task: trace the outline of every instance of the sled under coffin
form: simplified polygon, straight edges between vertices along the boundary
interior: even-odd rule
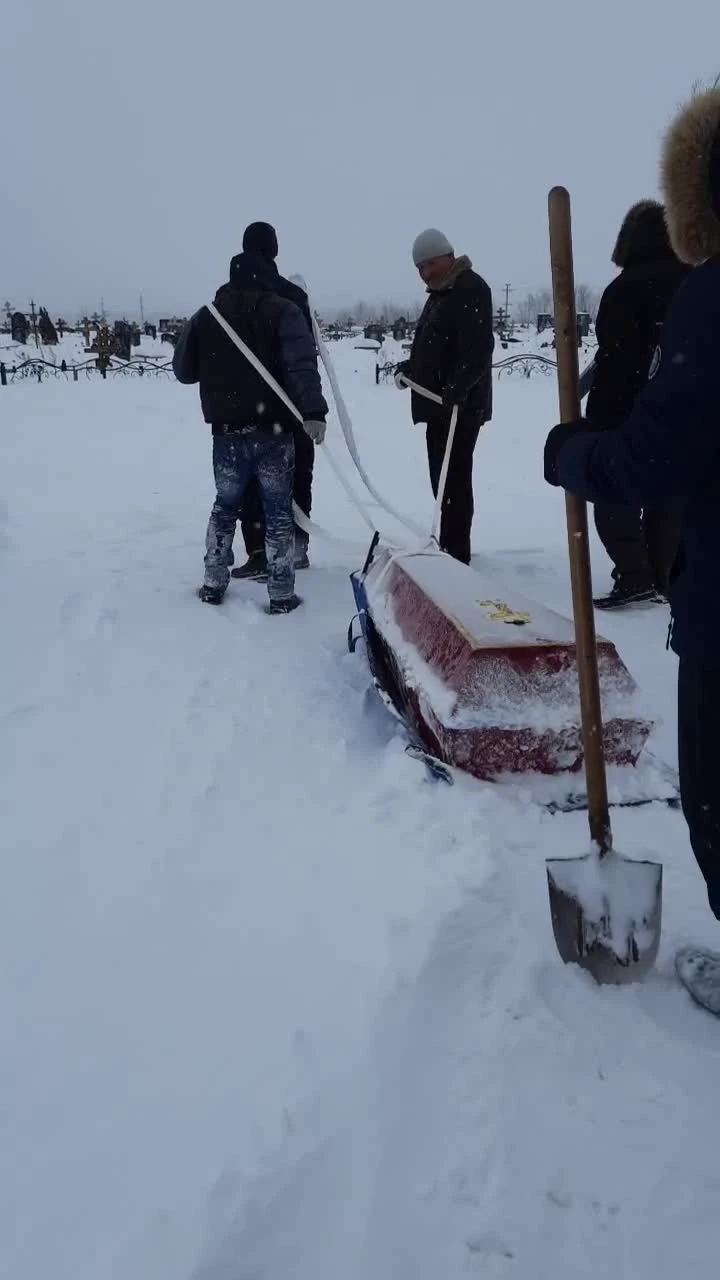
[[[486,780],[517,773],[557,774],[578,772],[583,762],[575,643],[571,621],[502,586],[477,569],[466,566],[439,551],[393,554],[374,545],[362,573],[351,575],[373,675],[429,752],[443,762]],[[607,764],[635,766],[653,725],[633,709],[637,686],[611,642],[597,638]]]

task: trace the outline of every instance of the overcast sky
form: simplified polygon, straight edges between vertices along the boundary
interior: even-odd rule
[[[657,193],[657,159],[662,130],[695,81],[711,79],[720,69],[720,0],[433,0],[104,0],[7,0],[0,25],[0,298],[23,308],[32,296],[55,314],[99,307],[136,314],[141,290],[147,311],[187,312],[199,306],[222,280],[248,220],[271,220],[279,230],[281,271],[303,273],[319,307],[361,298],[409,300],[422,296],[409,253],[414,234],[428,225],[439,226],[489,280],[498,298],[506,280],[520,293],[549,282],[545,198],[552,183],[565,183],[573,196],[577,278],[601,286],[611,276],[610,255],[619,221],[630,202]]]

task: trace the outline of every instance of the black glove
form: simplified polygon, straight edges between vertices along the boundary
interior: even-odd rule
[[[459,405],[461,401],[456,391],[453,387],[445,387],[442,391],[442,402],[444,407],[452,409],[457,404]]]
[[[394,378],[395,385],[398,389],[402,390],[406,389],[406,384],[403,380],[405,376],[409,376],[409,360],[399,362],[395,367]]]
[[[559,453],[566,443],[579,431],[588,430],[588,424],[583,420],[558,424],[550,431],[546,440],[544,451],[544,477],[547,483],[557,487],[559,484],[557,472],[557,465]]]

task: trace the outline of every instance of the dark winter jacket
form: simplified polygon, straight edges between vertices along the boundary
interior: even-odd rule
[[[452,404],[459,403],[463,416],[471,415],[486,423],[492,415],[492,381],[491,368],[494,345],[491,290],[483,278],[472,270],[470,260],[464,256],[455,262],[447,280],[440,289],[431,290],[417,326],[407,367],[408,376],[411,380],[443,397],[445,404],[441,408],[413,391],[412,396],[413,422],[444,423],[449,420]]]
[[[311,333],[313,329],[308,297],[305,291],[291,281],[281,276],[273,260],[264,259],[269,274],[268,278],[272,276],[274,284],[274,292],[292,302],[301,309]],[[233,256],[230,265],[229,279],[232,284],[237,274],[242,276],[247,256],[246,252]]]
[[[298,306],[274,292],[278,271],[262,257],[245,253],[234,260],[233,279],[218,290],[214,300],[215,306],[280,384],[306,420],[325,420],[328,410],[322,391],[314,342]],[[216,433],[225,426],[294,430],[296,419],[222,329],[205,306],[191,318],[175,348],[173,367],[177,380],[188,385],[199,382],[203,416]]]
[[[695,95],[676,119],[663,145],[662,176],[668,227],[675,252],[681,260],[695,267],[677,293],[664,326],[661,344],[652,363],[650,379],[620,430],[611,432],[580,432],[573,434],[557,455],[557,477],[562,487],[592,501],[650,506],[679,501],[683,514],[683,541],[671,582],[672,648],[683,657],[716,668],[720,666],[720,386],[718,371],[718,335],[720,331],[720,87]]]
[[[604,291],[597,316],[596,329],[598,348],[594,363],[593,380],[587,403],[587,417],[598,429],[619,427],[630,412],[636,397],[646,383],[653,353],[660,340],[664,320],[673,297],[690,269],[676,257],[669,240],[662,206],[654,201],[642,201],[629,211],[621,227],[612,259],[622,272]]]
[[[697,94],[677,117],[665,140],[662,169],[667,226],[676,256],[695,267],[674,298],[651,369],[651,377],[619,431],[582,431],[572,436],[557,455],[556,477],[566,490],[597,502],[654,506],[678,501],[683,511],[683,543],[674,567],[670,593],[673,610],[673,649],[684,658],[713,667],[720,667],[720,392],[717,371],[717,336],[720,332],[720,87]]]
[[[718,376],[718,335],[720,331],[720,256],[695,269],[678,291],[667,318],[654,372],[621,429],[609,432],[578,432],[559,451],[556,476],[563,488],[591,501],[618,505],[651,506],[678,502],[682,508],[683,544],[674,570],[671,597],[673,620],[672,644],[675,651],[720,667],[720,382]]]

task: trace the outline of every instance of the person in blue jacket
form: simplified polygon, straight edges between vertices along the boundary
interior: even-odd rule
[[[720,87],[697,93],[675,118],[665,139],[661,169],[668,229],[677,256],[694,267],[676,294],[651,365],[649,381],[618,431],[588,431],[586,423],[562,424],[550,431],[545,448],[545,480],[589,501],[640,506],[678,503],[682,514],[682,543],[671,574],[671,646],[679,658],[678,697],[678,739],[681,797],[693,851],[704,877],[713,914],[720,920]]]

